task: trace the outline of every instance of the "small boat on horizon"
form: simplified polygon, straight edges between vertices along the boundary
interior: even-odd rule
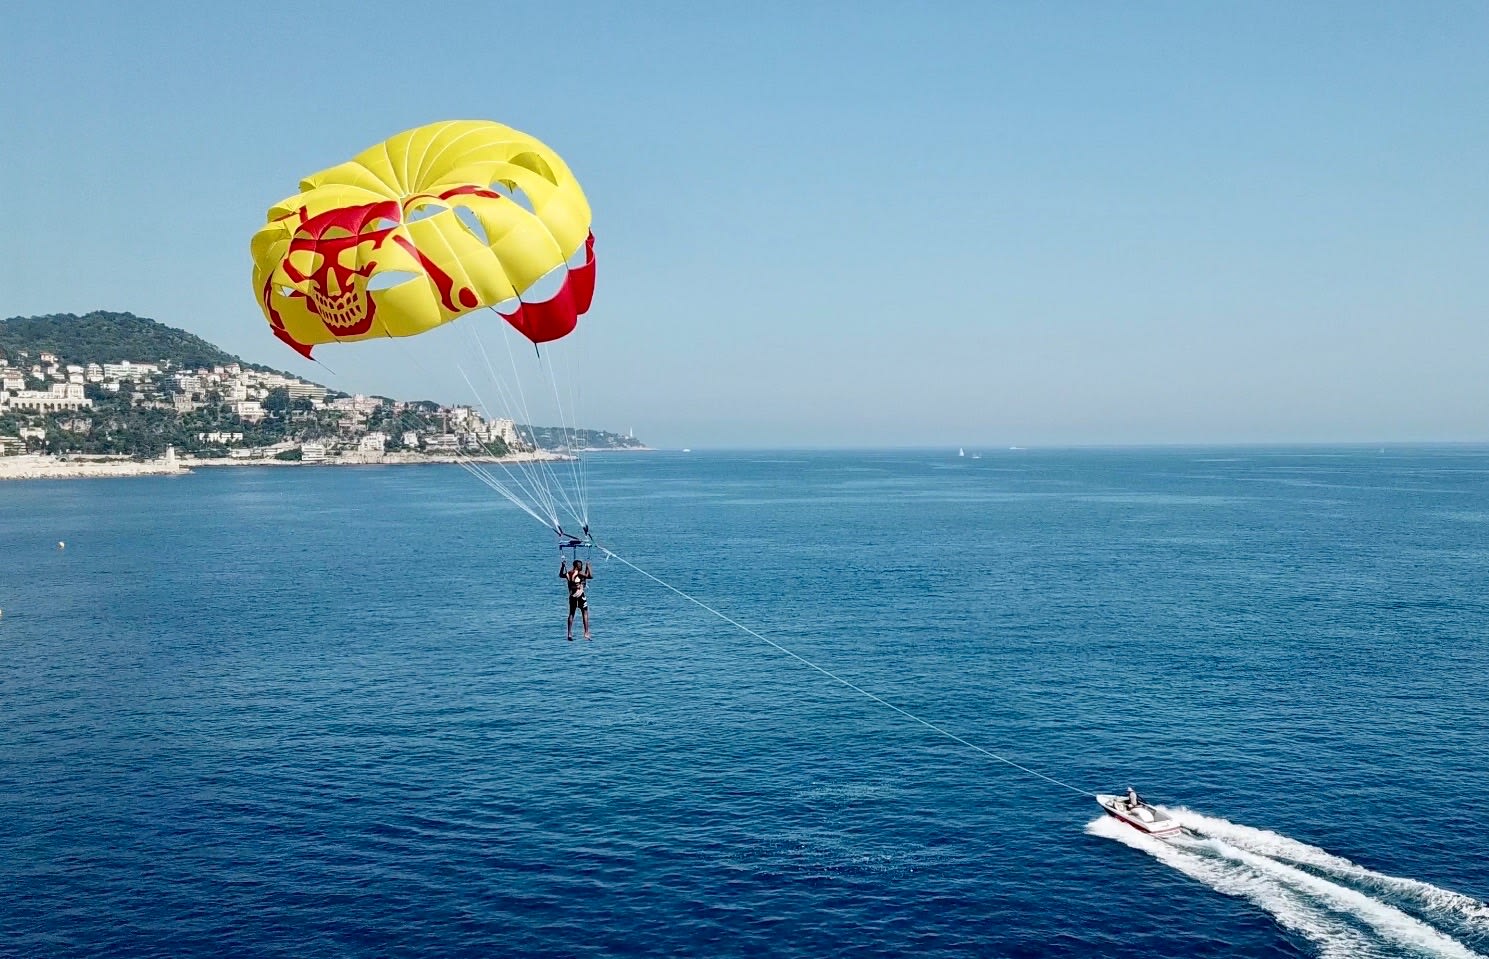
[[[1147,834],[1160,838],[1166,838],[1180,834],[1184,828],[1177,820],[1143,800],[1130,788],[1126,796],[1099,794],[1094,797],[1107,814]]]

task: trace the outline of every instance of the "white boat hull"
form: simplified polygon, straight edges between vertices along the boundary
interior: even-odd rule
[[[1096,800],[1109,815],[1147,834],[1161,838],[1165,838],[1180,834],[1184,829],[1179,822],[1155,807],[1146,803],[1139,803],[1136,807],[1129,806],[1126,797],[1113,795],[1097,795]]]

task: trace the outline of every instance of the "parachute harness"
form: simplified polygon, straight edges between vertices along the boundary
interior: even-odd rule
[[[554,529],[559,537],[558,549],[561,557],[568,551],[567,561],[571,566],[579,563],[579,551],[584,550],[584,560],[587,564],[591,559],[595,545],[586,524],[582,536],[575,536],[567,533],[561,528]]]

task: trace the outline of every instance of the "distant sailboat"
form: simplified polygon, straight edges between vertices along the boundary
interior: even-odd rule
[[[958,457],[964,457],[965,455],[964,449],[959,447],[958,452]]]

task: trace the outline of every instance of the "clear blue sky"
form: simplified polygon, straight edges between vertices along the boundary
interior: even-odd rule
[[[1463,3],[879,3],[541,3],[96,3],[20,0],[0,20],[0,316],[122,309],[185,328],[249,359],[329,380],[270,337],[250,291],[248,241],[270,203],[294,192],[298,179],[408,127],[445,118],[495,118],[538,136],[567,158],[594,205],[600,274],[595,308],[583,321],[585,423],[635,432],[655,445],[1003,445],[1489,439],[1489,4]],[[352,345],[322,351],[341,389],[461,399],[448,373]]]

